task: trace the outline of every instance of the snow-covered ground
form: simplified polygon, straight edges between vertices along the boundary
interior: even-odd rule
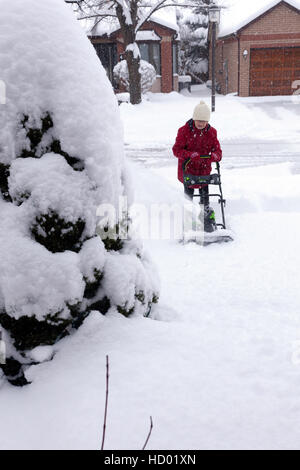
[[[224,152],[222,171],[224,191],[227,201],[227,220],[236,237],[234,243],[203,248],[195,244],[181,245],[175,240],[143,240],[158,268],[161,279],[161,299],[150,318],[133,317],[126,319],[114,311],[104,317],[95,311],[72,337],[63,339],[57,346],[57,354],[52,361],[31,368],[27,376],[33,380],[32,385],[18,390],[4,383],[1,388],[0,413],[1,418],[0,449],[95,449],[100,448],[105,394],[105,355],[110,356],[110,386],[106,449],[141,449],[149,429],[149,416],[153,417],[154,429],[147,449],[299,449],[300,445],[300,304],[299,281],[300,249],[300,137],[299,126],[300,104],[295,97],[247,99],[217,96],[217,110],[211,122],[217,129]],[[191,95],[150,95],[149,100],[136,107],[123,103],[120,108],[125,130],[125,141],[136,192],[135,202],[146,204],[183,202],[181,185],[176,178],[176,160],[170,151],[178,128],[190,118],[194,106],[203,98],[209,103],[208,89],[198,86]]]
[[[300,132],[299,122],[300,112],[300,96],[239,98],[233,95],[217,95],[216,113],[212,115],[211,123],[218,131],[218,135],[223,147],[224,156],[223,167],[255,165],[288,160],[297,161],[299,154]],[[178,128],[191,118],[193,108],[202,98],[210,105],[209,91],[204,85],[193,86],[193,94],[179,95],[175,92],[165,96],[161,94],[151,95],[149,100],[136,107],[125,103],[121,107],[121,113],[124,123],[127,154],[138,160],[143,160],[147,164],[160,166],[164,163],[169,165],[172,160],[172,149]]]

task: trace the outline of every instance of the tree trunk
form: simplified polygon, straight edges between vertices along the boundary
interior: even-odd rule
[[[132,24],[127,24],[126,16],[124,16],[122,8],[118,5],[116,9],[117,16],[119,21],[124,41],[125,54],[125,58],[127,62],[129,78],[129,82],[130,104],[137,104],[141,103],[141,76],[139,71],[140,63],[140,56],[134,58],[134,54],[133,50],[126,50],[127,46],[132,45],[136,42],[136,36],[135,27],[137,20],[137,6],[133,1],[131,13]]]
[[[129,76],[129,82],[130,104],[139,104],[141,101],[141,76],[139,71],[140,61],[140,57],[134,59],[132,51],[128,51],[125,55],[127,63]]]

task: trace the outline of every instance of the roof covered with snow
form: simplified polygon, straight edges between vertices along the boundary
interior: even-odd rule
[[[143,30],[137,32],[137,38],[136,36],[137,41],[160,41],[161,39],[155,32],[154,30]]]
[[[100,22],[97,18],[97,21],[95,25],[95,20],[84,20],[82,25],[88,35],[97,36],[101,36],[105,35],[109,36],[120,28],[119,23],[117,19],[113,17],[105,17]],[[176,9],[173,7],[166,7],[159,10],[152,15],[150,19],[156,23],[160,24],[162,26],[172,29],[178,33],[179,29],[176,18]],[[151,39],[146,39],[149,40],[156,40],[151,36]],[[157,36],[156,41],[161,39]]]
[[[221,3],[227,8],[221,10],[221,20],[220,24],[219,37],[224,37],[236,32],[275,6],[281,3],[282,0],[228,0]],[[300,10],[300,0],[286,0],[284,2]]]
[[[177,23],[176,14],[176,8],[172,7],[166,7],[154,13],[151,18],[153,21],[163,26],[167,27],[176,31],[179,32],[179,28]]]
[[[115,18],[108,17],[106,18],[101,19],[101,21],[97,22],[93,19],[84,20],[80,22],[82,27],[83,27],[86,32],[87,35],[92,36],[102,36],[106,35],[109,36],[119,29],[119,23],[117,19]]]

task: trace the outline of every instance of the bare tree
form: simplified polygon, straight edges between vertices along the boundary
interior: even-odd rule
[[[140,55],[136,40],[137,33],[143,25],[154,13],[163,8],[171,6],[186,7],[197,6],[207,11],[208,5],[201,0],[197,2],[197,0],[187,0],[183,2],[180,0],[65,0],[67,4],[72,4],[78,14],[78,19],[81,20],[91,18],[95,20],[95,25],[102,21],[104,18],[113,17],[118,20],[124,42],[125,52],[124,57],[127,62],[130,86],[129,89],[131,104],[139,104],[141,101],[141,76],[139,71],[140,63]]]

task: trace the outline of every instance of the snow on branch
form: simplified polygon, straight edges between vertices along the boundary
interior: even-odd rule
[[[140,58],[140,51],[138,46],[136,42],[131,44],[130,44],[126,47],[126,51],[131,51],[133,52],[133,56],[136,60],[139,56]]]
[[[184,2],[180,2],[180,0],[65,0],[66,3],[74,5],[78,14],[80,14],[79,20],[101,17],[117,17],[116,10],[119,7],[125,19],[125,23],[128,25],[136,25],[135,32],[139,30],[145,22],[149,20],[152,15],[163,8],[170,7],[196,7],[199,9],[203,8],[203,11],[207,11],[210,6],[202,2],[203,1],[198,2],[195,0],[185,0]]]
[[[126,24],[128,25],[132,25],[133,23],[133,21],[131,15],[131,5],[132,1],[130,0],[115,0],[116,4],[117,4],[121,7],[123,14],[126,19]]]

